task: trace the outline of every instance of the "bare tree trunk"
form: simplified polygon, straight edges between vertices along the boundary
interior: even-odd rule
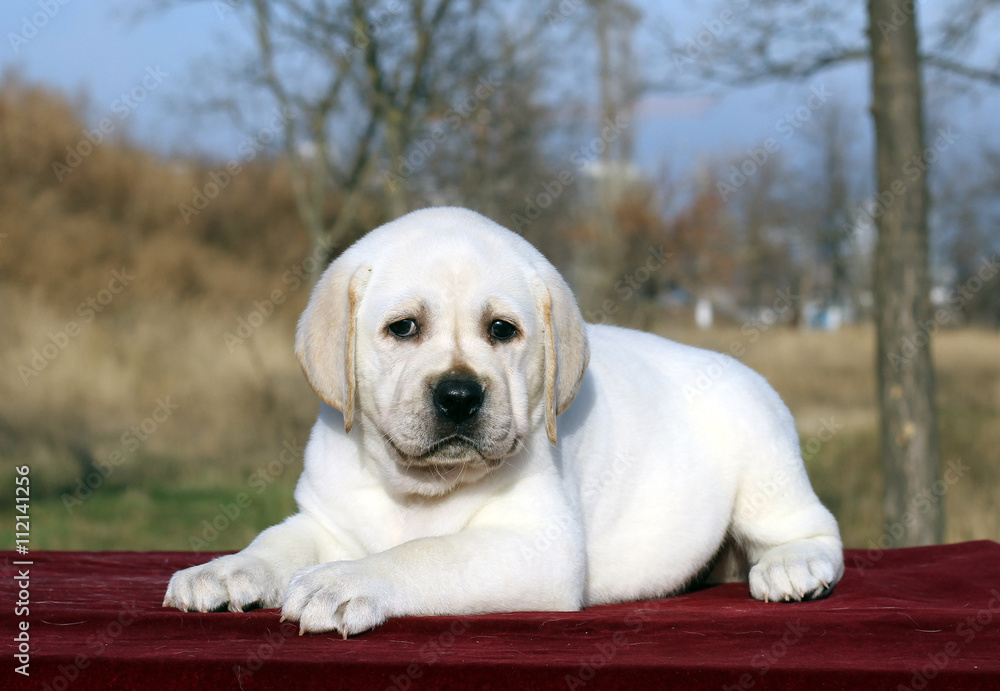
[[[895,545],[935,544],[943,540],[943,513],[939,502],[916,502],[917,495],[930,492],[940,477],[932,360],[928,333],[921,326],[930,322],[927,213],[928,200],[924,167],[905,164],[924,157],[922,93],[916,26],[916,3],[903,5],[893,0],[868,0],[873,82],[873,114],[875,123],[877,180],[879,213],[875,213],[878,230],[875,273],[878,395],[881,415],[880,436],[886,491],[884,505],[887,534],[896,539]]]
[[[611,0],[594,0],[597,13],[597,31],[599,54],[599,71],[600,109],[601,127],[605,121],[614,121],[618,104],[615,97],[613,82],[616,76],[612,71],[611,45],[612,19],[612,11]],[[608,168],[615,160],[612,144],[608,144],[601,153],[602,162]]]
[[[404,121],[405,114],[398,109],[389,107],[385,117],[385,133],[387,154],[391,166],[395,167],[397,163],[403,160],[406,153],[407,144],[410,140],[409,136],[404,132],[406,125]],[[386,191],[388,198],[389,214],[391,219],[397,218],[408,212],[407,189],[404,183],[389,185]]]

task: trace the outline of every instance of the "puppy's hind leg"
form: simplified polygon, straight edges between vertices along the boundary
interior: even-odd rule
[[[748,578],[751,594],[755,599],[766,601],[798,601],[826,597],[843,574],[843,558],[842,545],[835,519],[816,497],[806,480],[770,500],[766,506],[756,508],[745,504],[737,507],[733,525],[733,534],[745,555],[749,568]]]
[[[776,421],[774,441],[766,447],[766,456],[749,462],[744,469],[732,517],[731,534],[746,557],[751,595],[758,600],[776,602],[798,601],[826,597],[843,574],[843,550],[836,519],[821,503],[812,488],[802,461],[794,425],[786,410]]]

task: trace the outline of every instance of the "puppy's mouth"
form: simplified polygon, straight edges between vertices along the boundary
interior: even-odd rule
[[[396,458],[397,462],[406,469],[427,469],[446,473],[470,465],[483,465],[491,469],[500,466],[517,445],[516,438],[509,450],[499,453],[483,448],[482,443],[460,434],[452,434],[425,447],[412,451],[403,450],[389,435],[385,437]]]

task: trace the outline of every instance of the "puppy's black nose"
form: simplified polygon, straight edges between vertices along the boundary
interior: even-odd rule
[[[484,394],[482,386],[473,380],[463,379],[448,379],[438,383],[434,389],[433,396],[438,413],[455,424],[459,424],[472,418],[479,410],[483,402]]]

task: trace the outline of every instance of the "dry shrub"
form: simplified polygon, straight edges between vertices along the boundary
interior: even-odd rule
[[[255,302],[266,300],[288,270],[308,254],[308,242],[296,216],[286,170],[263,159],[244,166],[206,207],[185,221],[179,208],[212,179],[212,165],[186,160],[161,160],[118,137],[104,140],[70,170],[53,170],[84,137],[80,108],[60,96],[8,76],[0,82],[0,301],[6,307],[0,311],[0,455],[31,461],[42,474],[38,490],[58,491],[121,445],[122,434],[149,415],[164,396],[181,406],[115,476],[207,476],[206,469],[239,474],[279,450],[282,439],[303,434],[317,408],[290,350],[295,320],[308,294],[305,286],[287,297],[241,347],[230,348],[224,337]],[[112,272],[129,277],[124,289]],[[44,349],[55,357],[36,359]],[[148,458],[170,459],[166,462],[145,463]],[[234,465],[208,463],[219,458]]]
[[[209,302],[225,304],[253,297],[252,287],[268,283],[308,252],[308,239],[299,225],[285,168],[263,158],[244,165],[206,206],[185,219],[181,207],[220,175],[222,168],[185,160],[160,160],[119,137],[109,137],[71,167],[53,170],[53,163],[66,164],[69,147],[80,150],[86,127],[66,99],[8,76],[0,85],[0,192],[4,211],[0,218],[0,232],[6,235],[0,255],[0,274],[5,284],[38,291],[55,304],[71,307],[107,283],[110,268],[143,267],[135,289],[145,297],[168,303]]]

